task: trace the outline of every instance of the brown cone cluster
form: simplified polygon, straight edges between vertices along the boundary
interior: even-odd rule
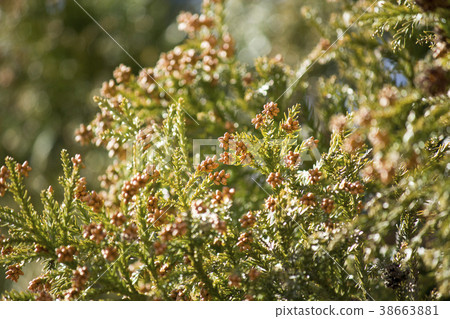
[[[211,173],[214,169],[218,168],[219,164],[219,163],[216,162],[216,156],[211,157],[213,158],[208,157],[197,166],[197,170],[202,172]]]
[[[74,167],[78,168],[82,168],[83,166],[82,158],[80,154],[76,154],[75,156],[71,158],[72,164],[73,162]]]
[[[162,228],[159,234],[160,239],[164,242],[170,241],[172,238],[176,237],[180,237],[186,234],[187,230],[187,223],[184,221],[179,217],[177,217],[174,223],[169,224]]]
[[[213,205],[218,205],[231,201],[234,195],[235,191],[235,188],[223,187],[222,191],[217,190],[211,195],[212,199],[212,201],[211,201]]]
[[[294,118],[289,117],[286,122],[285,121],[282,125],[282,129],[288,133],[290,133],[289,134],[299,130],[300,126],[298,121],[293,119]]]
[[[6,274],[6,279],[9,279],[15,282],[17,282],[20,276],[25,274],[23,272],[21,269],[21,265],[19,264],[15,264],[13,265],[8,266],[8,269],[5,274]]]
[[[185,290],[180,288],[181,289],[175,289],[170,292],[170,298],[175,301],[186,301],[190,300],[190,297],[186,294]]]
[[[237,245],[240,249],[240,251],[249,251],[251,248],[251,243],[253,243],[253,236],[252,231],[246,231],[248,232],[241,233],[238,239],[238,241]]]
[[[260,127],[264,125],[265,121],[265,119],[262,114],[257,114],[256,117],[251,120],[251,122],[255,127],[255,129],[259,129]]]
[[[303,205],[308,206],[316,206],[316,199],[314,194],[310,192],[308,193],[303,195],[300,199],[300,201]]]
[[[86,184],[87,184],[86,178],[82,177],[77,182],[75,190],[75,197],[85,203],[90,207],[91,207],[93,211],[97,213],[100,212],[104,205],[104,201],[102,197],[97,193],[95,191],[87,192]]]
[[[126,221],[127,220],[125,215],[121,212],[120,211],[115,213],[111,216],[110,223],[118,227],[122,226]]]
[[[82,266],[84,267],[77,267],[77,269],[73,271],[72,282],[72,287],[68,290],[66,291],[64,295],[66,300],[73,300],[77,298],[80,294],[88,280],[89,276],[89,272],[86,266]]]
[[[316,184],[317,183],[321,180],[322,176],[322,172],[320,172],[320,170],[316,168],[317,169],[310,169],[308,170],[309,176],[309,180],[312,184]]]
[[[45,291],[41,291],[36,297],[35,300],[38,301],[53,301],[53,298],[49,293]]]
[[[14,249],[12,248],[14,247],[8,246],[2,246],[1,249],[1,256],[6,256],[12,253]]]
[[[265,115],[270,118],[273,118],[277,116],[280,110],[279,109],[277,103],[271,102],[269,102],[263,106],[264,110],[261,112]]]
[[[234,160],[232,154],[228,153],[229,152],[225,152],[220,154],[220,159],[218,161],[226,165],[230,165]]]
[[[345,180],[343,180],[339,186],[339,189],[346,191],[354,195],[362,194],[364,191],[364,187],[361,182],[357,181],[352,183]]]
[[[249,211],[239,219],[240,222],[242,227],[244,228],[248,228],[253,227],[256,222],[256,216],[250,211]]]
[[[38,244],[36,244],[34,250],[35,253],[46,253],[49,251],[46,248]]]
[[[35,293],[43,291],[49,291],[51,287],[51,286],[47,278],[40,276],[30,281],[28,287],[29,290]]]
[[[117,83],[125,83],[129,82],[130,79],[132,74],[131,69],[131,68],[124,65],[125,64],[120,64],[113,72],[113,76],[115,79]]]
[[[81,289],[84,287],[88,280],[89,276],[89,272],[86,266],[82,266],[84,267],[77,267],[77,269],[73,271],[72,282],[72,287],[76,288]]]
[[[107,98],[112,98],[117,95],[117,90],[115,82],[112,79],[106,82],[103,82],[101,90],[101,95]]]
[[[115,247],[110,247],[112,246],[104,248],[101,252],[102,254],[102,255],[107,261],[112,262],[116,260],[119,256],[118,249]]]
[[[228,277],[228,285],[231,287],[239,288],[241,285],[242,278],[241,277],[239,274],[233,274]]]
[[[159,172],[152,167],[145,169],[142,173],[138,173],[131,178],[131,180],[125,182],[122,188],[121,197],[125,203],[129,203],[135,195],[139,192],[141,188],[145,187],[147,184],[153,180],[156,180],[159,176]]]
[[[153,226],[158,227],[166,223],[166,214],[168,210],[167,208],[165,209],[160,209],[158,206],[158,199],[156,196],[150,195],[147,201],[147,208],[149,212],[147,216],[147,223],[148,223]]]
[[[33,169],[29,166],[28,160],[27,162],[26,160],[23,164],[17,163],[15,169],[17,173],[25,177],[28,177],[29,172]]]
[[[321,208],[327,213],[331,213],[334,208],[334,201],[331,199],[327,198],[323,198],[321,204]]]
[[[203,14],[193,14],[189,12],[183,12],[178,16],[177,20],[178,24],[178,28],[180,31],[184,31],[189,34],[199,31],[202,27],[211,28],[214,23],[213,19]]]
[[[265,201],[265,205],[266,209],[267,209],[273,212],[274,210],[275,212],[276,208],[277,204],[276,199],[275,199],[272,197],[268,197]]]
[[[287,167],[295,167],[301,164],[301,158],[299,153],[296,153],[292,151],[289,151],[285,158],[285,162]]]
[[[74,258],[75,257],[73,256],[77,254],[77,249],[73,246],[69,245],[70,246],[60,246],[62,247],[56,249],[55,252],[58,258],[58,262],[63,262],[65,263],[72,262]]]
[[[219,185],[227,185],[227,180],[230,176],[230,174],[224,172],[226,171],[222,170],[219,172],[210,173],[209,176],[210,180],[214,182],[214,184]]]
[[[90,225],[86,225],[84,226],[83,237],[87,239],[91,240],[97,243],[98,245],[106,236],[106,232],[103,225],[99,224],[91,223]]]
[[[166,223],[166,213],[168,209],[164,209],[154,208],[147,216],[147,223],[156,227],[158,227]]]
[[[266,178],[266,182],[270,184],[272,188],[274,188],[282,184],[282,178],[280,173],[279,172],[273,173],[274,172],[270,173],[267,179]]]
[[[220,148],[221,146],[224,150],[228,150],[230,145],[230,142],[235,139],[234,138],[232,135],[227,132],[226,132],[223,137],[221,137],[218,139],[220,143]]]

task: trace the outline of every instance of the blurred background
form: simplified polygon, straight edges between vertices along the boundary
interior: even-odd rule
[[[21,162],[28,159],[33,169],[32,176],[27,181],[32,196],[37,200],[39,191],[57,183],[57,177],[61,172],[59,155],[62,148],[68,149],[70,154],[81,153],[89,169],[85,173],[92,183],[96,180],[88,176],[98,176],[108,161],[106,154],[103,150],[79,146],[74,140],[74,131],[82,123],[88,123],[98,111],[91,98],[98,93],[102,82],[111,78],[113,69],[120,63],[128,64],[136,74],[140,69],[73,0],[0,0],[0,167],[8,154]],[[332,6],[325,0],[230,0],[227,3],[227,18],[231,34],[235,37],[238,49],[237,56],[241,61],[251,63],[257,56],[283,54],[285,61],[295,67],[319,41],[320,35],[301,16],[302,7],[306,5],[312,6],[325,23]],[[180,11],[200,12],[201,0],[109,0],[95,1],[77,0],[143,67],[153,66],[161,53],[182,42],[185,35],[177,29],[176,17]],[[0,268],[0,291],[11,288],[12,282],[6,282]],[[25,271],[32,279],[35,274],[30,271]]]

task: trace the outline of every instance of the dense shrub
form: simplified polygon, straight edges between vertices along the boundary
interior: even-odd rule
[[[74,1],[50,0],[29,1],[25,0],[3,0],[0,4],[2,27],[0,31],[0,125],[1,129],[0,156],[2,160],[8,155],[22,161],[27,159],[33,162],[34,177],[29,189],[30,193],[38,196],[41,188],[57,181],[60,150],[64,147],[80,153],[80,149],[73,139],[74,129],[81,123],[88,121],[95,114],[91,97],[113,68],[122,61],[130,61],[128,56],[82,10]],[[181,9],[192,7],[192,1],[158,0],[153,1],[145,0],[125,1],[106,0],[101,1],[78,1],[127,51],[144,65],[155,63],[160,53],[170,48],[184,38],[181,32],[174,34],[166,31]],[[101,149],[84,148],[85,161],[90,164],[86,174],[93,177],[92,172],[104,168]]]
[[[449,298],[449,201],[448,154],[449,101],[448,8],[439,1],[432,7],[420,1],[384,1],[377,4],[367,1],[342,1],[332,18],[327,33],[296,72],[283,63],[282,56],[258,58],[251,67],[236,60],[234,40],[228,32],[221,0],[204,0],[202,14],[180,13],[179,28],[187,33],[188,40],[161,56],[156,66],[134,75],[129,67],[121,65],[113,71],[114,79],[103,83],[101,97],[94,97],[101,110],[93,121],[77,129],[77,142],[105,147],[113,161],[101,179],[101,191],[87,190],[82,157],[62,151],[63,175],[60,181],[63,191],[50,187],[41,194],[43,208],[33,207],[23,181],[31,173],[29,164],[7,159],[0,176],[0,193],[11,192],[19,208],[0,207],[0,220],[10,231],[2,241],[2,264],[8,266],[7,277],[17,282],[23,265],[34,260],[43,262],[43,274],[29,283],[29,292],[8,292],[5,299],[25,299],[230,300],[424,300]],[[201,154],[207,147],[219,156]],[[323,76],[308,77],[310,70]],[[312,16],[306,7],[303,15]]]

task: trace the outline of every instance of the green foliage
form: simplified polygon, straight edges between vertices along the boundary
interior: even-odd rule
[[[10,155],[21,160],[32,160],[36,179],[29,189],[30,193],[38,196],[41,188],[56,181],[58,175],[59,153],[63,147],[76,151],[82,150],[73,140],[74,130],[79,124],[88,120],[95,114],[90,99],[94,91],[116,65],[123,61],[130,61],[128,56],[90,19],[74,1],[34,0],[5,0],[0,2],[0,13],[2,21],[0,57],[0,124],[2,137],[0,141],[0,158]],[[170,26],[179,11],[192,8],[192,2],[188,1],[146,0],[126,1],[108,0],[97,2],[79,0],[80,4],[133,56],[142,64],[152,64],[157,60],[160,53],[183,40],[183,34],[176,31],[176,25]],[[95,178],[95,170],[104,169],[103,153],[94,148],[83,149],[91,168],[86,174]]]
[[[295,71],[279,58],[259,57],[251,67],[236,60],[234,42],[224,22],[223,1],[204,1],[202,15],[180,14],[179,25],[189,36],[184,43],[161,56],[155,67],[142,70],[137,76],[123,64],[114,71],[114,79],[103,84],[101,96],[93,98],[100,110],[93,122],[79,129],[77,140],[106,148],[113,160],[102,177],[100,192],[87,191],[81,157],[62,151],[63,177],[59,180],[64,194],[59,199],[51,188],[41,193],[42,207],[34,209],[24,185],[28,164],[19,164],[9,157],[0,175],[0,189],[12,193],[17,208],[1,207],[0,220],[9,233],[2,241],[1,263],[8,267],[7,278],[17,281],[23,264],[34,261],[43,263],[42,275],[29,285],[35,299],[214,300],[424,300],[449,298],[449,219],[448,140],[449,115],[448,54],[443,43],[429,48],[420,43],[426,25],[446,18],[449,10],[426,11],[408,1],[388,2],[374,10],[369,1],[341,1],[328,30],[316,12],[302,11],[326,36]],[[219,159],[197,152],[199,144],[223,149]],[[31,299],[29,293],[9,292],[5,299]],[[433,40],[442,42],[439,32],[450,36],[442,27]]]

